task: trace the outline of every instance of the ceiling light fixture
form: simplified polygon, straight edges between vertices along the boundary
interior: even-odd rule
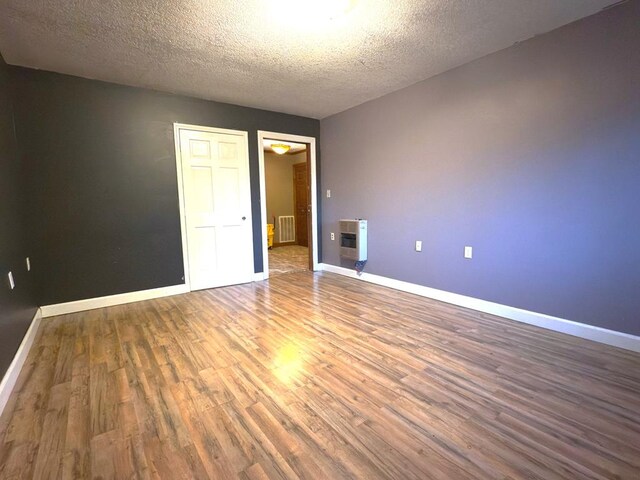
[[[290,150],[291,146],[286,144],[273,144],[272,143],[271,148],[276,154],[282,155],[286,153]]]

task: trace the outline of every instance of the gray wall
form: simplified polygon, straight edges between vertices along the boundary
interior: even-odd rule
[[[624,332],[640,335],[640,38],[640,2],[632,1],[491,55],[428,80],[321,121],[323,261],[339,266],[338,245],[328,239],[342,217],[361,217],[369,220],[369,255],[368,272]],[[463,260],[463,246],[474,246],[474,260]],[[423,240],[423,253],[414,252],[414,240]],[[330,200],[324,194],[327,188],[333,190]]]
[[[34,270],[30,274],[26,269],[25,258],[31,253],[26,246],[26,236],[24,230],[24,215],[25,203],[23,175],[24,173],[20,159],[14,128],[13,108],[8,67],[0,56],[0,381],[4,375],[14,356],[25,334],[36,311],[36,304],[33,283]],[[7,278],[9,270],[14,275],[15,289],[11,290]]]
[[[40,304],[44,305],[174,285],[183,283],[183,271],[173,129],[175,122],[248,131],[251,180],[255,271],[262,271],[261,227],[259,194],[257,130],[265,130],[319,137],[319,124],[317,120],[128,87],[52,73],[13,67],[11,75],[14,82],[17,137],[28,174],[29,222],[34,262],[39,268]]]
[[[277,217],[282,216],[294,215],[293,164],[306,162],[306,152],[302,152],[295,155],[279,155],[272,152],[265,152],[265,184],[267,204],[267,222],[272,224],[275,215],[275,235],[274,242],[278,242],[279,237],[278,222]]]

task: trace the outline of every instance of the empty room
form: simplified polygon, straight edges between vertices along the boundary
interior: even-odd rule
[[[528,479],[640,479],[640,0],[260,0],[226,1],[0,0],[0,480],[33,479],[395,479],[399,480]]]

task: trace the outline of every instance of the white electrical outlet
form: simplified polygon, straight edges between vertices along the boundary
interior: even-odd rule
[[[333,232],[331,232],[330,235],[331,240],[334,241],[335,239],[335,233]]]
[[[331,190],[329,189],[327,189],[326,193],[326,197],[329,198],[331,198]]]
[[[15,284],[14,279],[11,271],[10,273],[9,271],[8,275],[8,279],[10,287],[13,290],[15,288]]]
[[[465,246],[464,249],[464,258],[468,259],[472,259],[473,253],[473,248],[470,246]]]
[[[26,257],[25,262],[26,260],[26,265],[27,271],[30,271],[31,269],[30,258],[28,257]]]
[[[415,244],[415,248],[416,252],[421,252],[422,250],[422,241],[416,241]]]

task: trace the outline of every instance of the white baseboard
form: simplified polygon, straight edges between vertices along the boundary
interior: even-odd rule
[[[43,318],[89,310],[123,304],[186,293],[191,291],[186,284],[172,286],[159,288],[113,295],[63,303],[41,306]],[[264,271],[253,275],[253,281],[261,281],[265,279]]]
[[[7,403],[19,376],[21,370],[27,358],[31,347],[35,339],[42,317],[42,310],[38,309],[10,365],[0,383],[0,415],[1,415]]]
[[[147,290],[113,295],[64,303],[49,305],[41,307],[44,318],[71,313],[141,301],[175,295],[189,292],[189,287],[184,284]]]
[[[516,308],[462,295],[368,273],[364,273],[360,276],[353,270],[328,264],[320,264],[321,270],[342,275],[375,284],[410,293],[501,317],[606,344],[633,351],[640,352],[640,337],[560,318]]]

